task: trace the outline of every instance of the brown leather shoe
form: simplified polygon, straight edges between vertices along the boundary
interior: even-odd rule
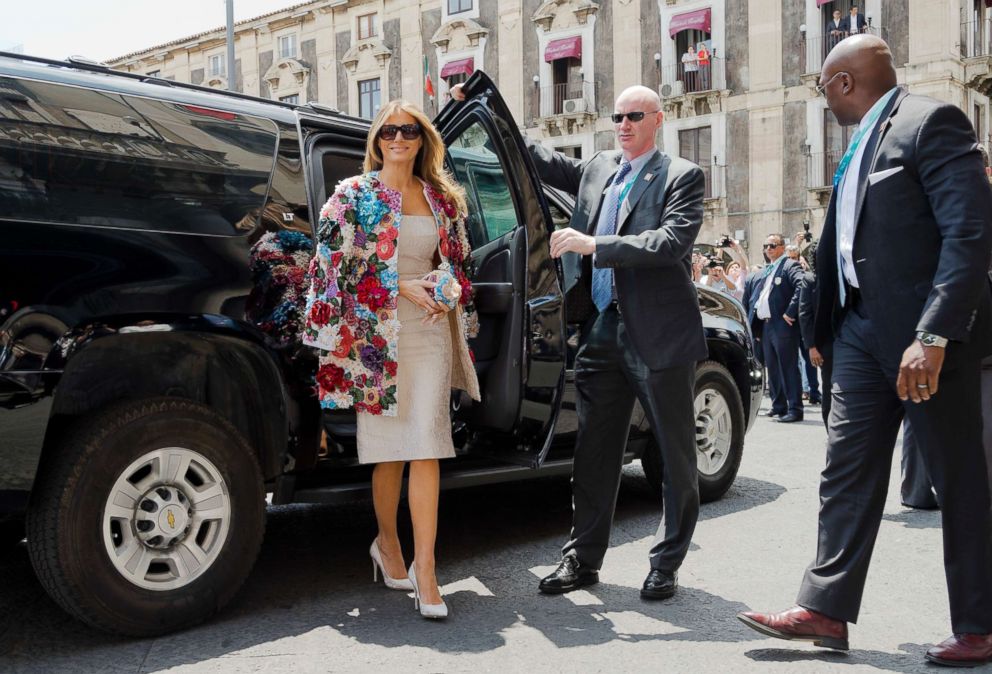
[[[929,661],[940,665],[960,667],[972,667],[987,663],[992,662],[992,634],[977,635],[973,634],[955,634],[939,644],[930,648],[926,653],[925,657]]]
[[[746,625],[767,636],[788,640],[810,641],[816,646],[848,651],[848,631],[846,622],[833,619],[814,611],[798,606],[780,613],[768,614],[745,612],[737,615],[738,619]]]

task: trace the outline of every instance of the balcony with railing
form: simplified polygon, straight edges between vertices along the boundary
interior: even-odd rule
[[[965,62],[965,84],[987,96],[992,96],[992,17],[984,20],[963,23],[961,30],[961,54]]]
[[[699,164],[705,178],[705,186],[704,199],[708,200],[721,198],[726,196],[725,181],[725,166],[714,163],[708,164]]]
[[[808,35],[804,32],[800,41],[800,62],[801,72],[806,76],[818,74],[821,70],[823,63],[832,49],[846,36],[842,34],[838,35],[824,34]],[[884,38],[885,29],[868,25],[862,33],[875,35]]]
[[[843,150],[809,153],[807,168],[807,187],[812,190],[829,191],[832,187],[832,182],[844,152]]]
[[[725,59],[721,57],[712,57],[709,62],[686,67],[686,64],[679,63],[661,68],[661,81],[659,92],[663,99],[676,98],[691,95],[704,95],[726,89],[726,76]]]
[[[575,125],[582,125],[595,120],[596,114],[595,82],[589,81],[557,84],[540,88],[538,116],[542,124],[548,127],[571,127]]]

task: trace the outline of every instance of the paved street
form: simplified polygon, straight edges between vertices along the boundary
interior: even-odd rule
[[[682,588],[675,599],[659,603],[642,602],[636,593],[647,570],[646,552],[658,521],[655,500],[637,464],[628,467],[621,489],[613,541],[598,586],[563,597],[537,595],[536,579],[551,568],[569,523],[569,480],[557,478],[447,493],[442,497],[438,568],[453,615],[446,623],[429,623],[416,615],[410,597],[372,585],[367,548],[375,529],[370,504],[341,507],[280,507],[270,511],[266,540],[256,568],[236,600],[213,621],[187,632],[152,640],[120,640],[89,629],[68,618],[43,592],[32,574],[24,547],[0,553],[0,672],[208,672],[443,671],[551,671],[782,672],[935,671],[922,663],[926,646],[950,634],[940,549],[939,513],[907,511],[899,505],[896,469],[859,622],[851,631],[851,651],[846,655],[763,638],[733,619],[742,608],[779,609],[792,605],[804,567],[814,555],[818,473],[822,467],[825,433],[815,407],[803,423],[785,426],[760,419],[749,437],[736,487],[720,502],[704,506],[692,549],[680,576]]]

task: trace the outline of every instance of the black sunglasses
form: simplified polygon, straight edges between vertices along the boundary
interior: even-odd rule
[[[642,121],[648,112],[638,111],[625,113],[613,113],[611,116],[613,123],[618,124],[622,123],[625,117],[629,118],[631,122],[638,122]],[[651,114],[656,113],[661,111],[657,110],[655,111],[651,111]]]
[[[381,139],[389,141],[394,140],[399,132],[405,140],[414,140],[420,137],[422,133],[422,127],[417,123],[413,123],[400,126],[394,125],[383,125],[379,130],[378,134]]]
[[[774,244],[766,243],[762,245],[763,249],[773,249],[783,245],[784,244],[778,243],[780,244]]]

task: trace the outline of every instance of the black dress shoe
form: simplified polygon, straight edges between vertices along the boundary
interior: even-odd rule
[[[672,597],[675,593],[678,586],[677,577],[677,573],[670,574],[659,570],[652,570],[645,579],[643,586],[640,592],[640,596],[645,599],[654,600],[666,599]]]
[[[560,594],[569,592],[580,588],[598,583],[598,570],[593,569],[583,566],[574,555],[566,555],[562,559],[555,571],[541,580],[539,584],[539,591],[546,594]]]
[[[776,412],[773,410],[769,410],[765,412],[764,411],[763,416],[771,418],[776,418],[784,415],[781,414],[783,413]]]
[[[777,422],[782,423],[791,423],[798,422],[803,420],[803,415],[791,412],[777,419]]]
[[[821,405],[822,403],[822,398],[820,397],[812,397],[808,402],[812,405]]]

